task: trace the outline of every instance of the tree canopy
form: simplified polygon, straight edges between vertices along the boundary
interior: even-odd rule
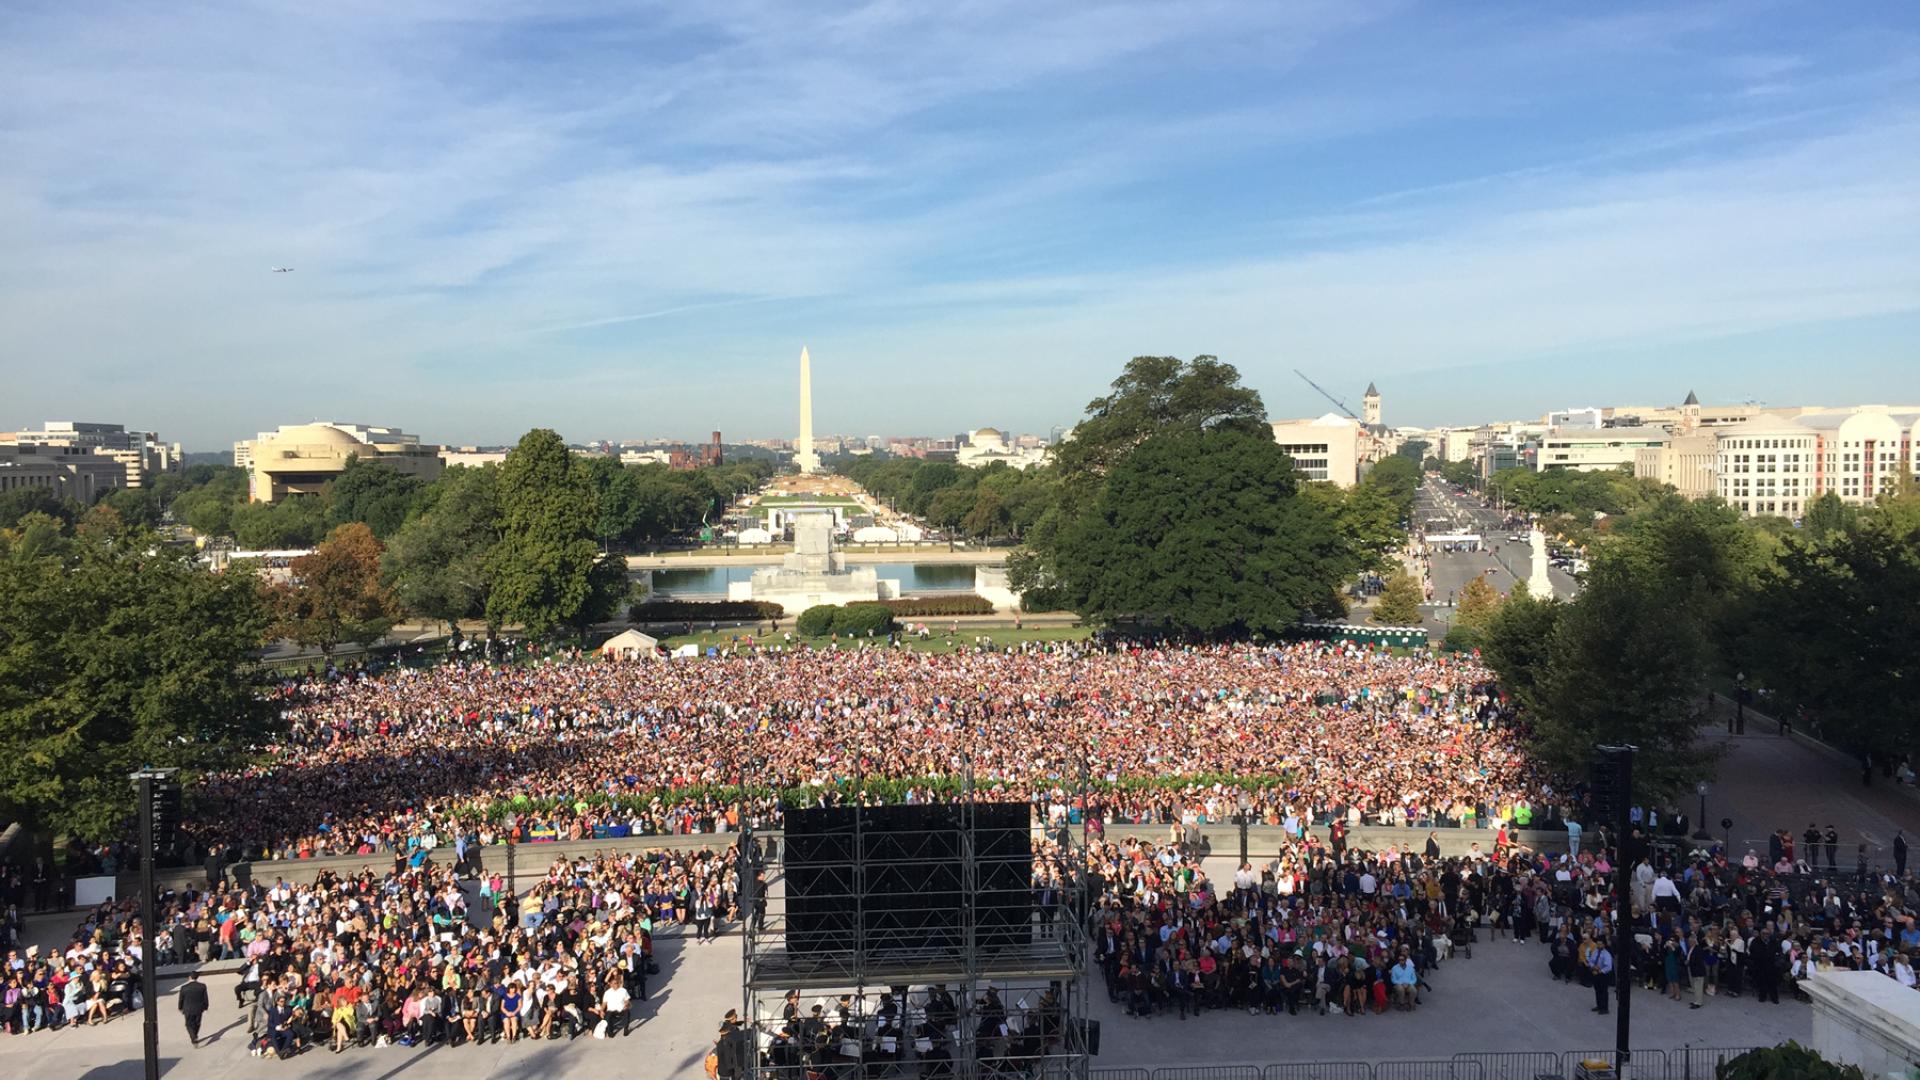
[[[1056,551],[1058,588],[1081,615],[1097,621],[1142,620],[1180,632],[1205,635],[1278,634],[1304,614],[1328,614],[1341,608],[1336,589],[1351,559],[1333,516],[1313,501],[1299,497],[1297,478],[1279,447],[1264,432],[1253,434],[1234,427],[1174,430],[1145,439],[1111,467],[1088,513],[1064,527]]]
[[[274,713],[246,674],[270,619],[258,582],[252,574],[210,574],[187,549],[158,544],[148,532],[94,529],[33,539],[16,529],[0,531],[0,746],[0,814],[95,840],[118,836],[133,805],[128,773],[145,765],[199,769],[228,765],[267,732]]]
[[[283,635],[298,643],[316,646],[329,655],[343,641],[369,645],[383,637],[397,619],[400,611],[391,592],[380,580],[381,545],[369,526],[358,521],[339,525],[314,552],[291,561],[289,582],[273,587],[270,595],[280,619],[278,626]]]
[[[518,624],[533,636],[548,636],[565,627],[580,632],[615,611],[628,593],[624,559],[602,558],[595,531],[600,508],[586,466],[579,463],[556,433],[538,428],[523,437],[502,466],[499,498],[501,535],[485,560],[489,587],[486,603],[487,619],[494,625]]]
[[[1389,626],[1419,626],[1423,620],[1420,605],[1424,598],[1422,588],[1416,579],[1404,569],[1398,569],[1388,579],[1369,617],[1374,624]]]
[[[429,485],[420,477],[400,472],[387,463],[355,455],[348,460],[345,470],[327,485],[322,497],[326,506],[326,522],[329,529],[356,522],[365,524],[375,538],[384,539],[397,532],[406,519],[421,491]]]
[[[420,513],[401,526],[382,556],[382,575],[401,607],[415,615],[452,624],[460,620],[485,617],[489,585],[487,561],[500,536],[499,479],[503,470],[494,465],[478,467],[453,466],[431,487]]]

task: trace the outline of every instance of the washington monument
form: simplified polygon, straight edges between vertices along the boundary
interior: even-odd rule
[[[795,463],[802,475],[819,472],[820,460],[814,446],[811,393],[810,360],[807,349],[803,346],[800,359],[799,412],[799,431],[796,443]]]

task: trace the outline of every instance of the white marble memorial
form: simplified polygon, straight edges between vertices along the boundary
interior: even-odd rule
[[[729,600],[767,600],[781,604],[791,616],[812,606],[898,598],[898,580],[880,580],[872,567],[846,567],[843,555],[833,549],[834,515],[826,510],[795,514],[793,525],[795,544],[794,552],[784,557],[781,566],[755,570],[749,581],[729,584]]]
[[[1531,571],[1527,585],[1529,595],[1536,599],[1549,600],[1554,598],[1554,592],[1548,572],[1548,556],[1546,540],[1541,530],[1536,526],[1530,530],[1531,558]]]
[[[1858,1066],[1874,1080],[1906,1080],[1920,1070],[1920,991],[1906,988],[1894,980],[1876,972],[1824,971],[1798,984],[1812,997],[1813,1021],[1812,1048],[1828,1061]]]

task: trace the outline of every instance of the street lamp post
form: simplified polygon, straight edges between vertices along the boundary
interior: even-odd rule
[[[1696,790],[1699,797],[1699,817],[1696,829],[1692,835],[1693,839],[1711,841],[1712,835],[1708,828],[1706,801],[1710,788],[1709,781],[1701,780],[1697,785]]]
[[[1239,854],[1241,866],[1246,866],[1249,862],[1249,836],[1250,812],[1253,804],[1246,792],[1242,790],[1239,795]]]
[[[517,922],[517,890],[515,856],[517,843],[516,836],[519,820],[517,814],[509,812],[505,818],[507,853],[507,889],[508,905],[513,911],[513,917]]]
[[[1744,672],[1736,673],[1736,733],[1744,735],[1745,719],[1745,707],[1747,696]]]

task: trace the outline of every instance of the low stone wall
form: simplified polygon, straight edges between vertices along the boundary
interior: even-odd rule
[[[516,846],[515,859],[520,874],[538,877],[554,859],[577,857],[599,851],[692,850],[732,846],[737,840],[736,832],[523,843]],[[1376,851],[1391,847],[1403,852],[1423,852],[1429,830],[1436,834],[1443,856],[1466,856],[1475,842],[1485,854],[1491,855],[1495,830],[1450,828],[1433,829],[1360,826],[1349,832],[1349,847]],[[391,854],[255,862],[250,864],[254,881],[268,885],[280,877],[295,884],[312,881],[325,869],[343,876],[368,868],[383,874],[393,866]],[[1240,827],[1231,824],[1207,824],[1201,830],[1214,856],[1237,855]],[[1564,852],[1568,845],[1564,830],[1519,830],[1513,835],[1518,843],[1537,851]],[[1131,835],[1157,844],[1168,840],[1170,825],[1108,823],[1104,831],[1109,840]],[[157,885],[174,888],[202,887],[205,883],[204,869],[196,867],[161,868],[155,875]],[[1277,852],[1285,832],[1278,826],[1254,825],[1247,827],[1251,855]],[[507,846],[498,844],[483,849],[483,859],[487,870],[505,872]],[[122,896],[137,892],[139,876],[125,873],[118,878]],[[435,853],[442,863],[453,859],[451,845]],[[1318,826],[1309,832],[1325,841],[1326,830]],[[779,837],[778,830],[757,835]]]

